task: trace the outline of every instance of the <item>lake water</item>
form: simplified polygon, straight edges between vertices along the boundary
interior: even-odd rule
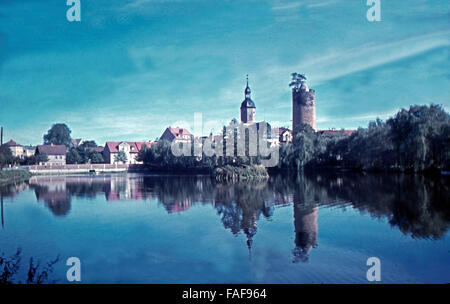
[[[81,261],[82,283],[366,283],[367,259],[374,256],[381,260],[381,283],[450,283],[450,186],[450,177],[432,178],[403,175],[368,175],[356,174],[328,175],[320,174],[292,177],[274,176],[268,182],[244,184],[215,184],[208,176],[165,176],[130,174],[116,175],[34,177],[27,183],[0,188],[2,198],[2,227],[0,231],[0,252],[7,256],[13,255],[18,247],[22,249],[22,267],[18,274],[18,279],[24,280],[30,256],[42,265],[59,255],[60,259],[50,277],[60,283],[66,283],[66,259],[77,256]]]

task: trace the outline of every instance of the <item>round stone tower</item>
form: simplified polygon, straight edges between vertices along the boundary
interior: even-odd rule
[[[300,87],[295,87],[292,89],[293,103],[293,130],[295,134],[298,130],[298,126],[302,124],[302,123],[310,125],[316,131],[316,122],[315,99],[315,90],[309,89],[307,85],[303,82]]]

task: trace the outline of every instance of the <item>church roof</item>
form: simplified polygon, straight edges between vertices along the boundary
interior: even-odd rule
[[[247,98],[241,103],[241,108],[256,108],[255,103],[251,100],[253,99]]]
[[[251,98],[251,90],[248,83],[248,74],[247,77],[247,84],[245,89],[244,92],[245,99],[244,100],[241,104],[241,109],[246,108],[256,108],[255,104]]]

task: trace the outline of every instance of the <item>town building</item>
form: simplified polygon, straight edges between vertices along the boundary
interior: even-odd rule
[[[9,147],[13,156],[15,157],[22,158],[24,157],[24,147],[13,140],[11,138],[11,140],[5,143],[5,145]]]
[[[350,136],[356,131],[354,130],[345,130],[343,129],[339,130],[333,129],[329,129],[331,130],[318,130],[317,132],[322,135],[322,136],[331,138],[335,137]]]
[[[66,163],[66,146],[64,145],[57,145],[52,144],[48,145],[38,145],[36,148],[35,155],[47,155],[48,159],[48,161],[39,163],[39,165],[65,165]]]
[[[35,153],[36,147],[30,146],[32,145],[27,146],[23,146],[17,143],[13,140],[12,139],[6,143],[4,144],[9,147],[11,151],[13,156],[19,158],[32,157]]]
[[[274,131],[275,135],[279,135],[274,139],[274,143],[276,140],[276,144],[287,144],[292,142],[293,140],[293,131],[287,128],[283,127],[276,128],[275,126]]]
[[[30,157],[35,155],[36,147],[37,146],[27,145],[29,146],[24,146],[24,157]]]
[[[160,138],[160,140],[165,140],[171,142],[175,141],[182,142],[187,142],[192,140],[193,136],[187,129],[183,128],[176,127],[174,128],[169,126],[163,133]]]
[[[141,150],[143,146],[151,147],[155,143],[145,142],[106,142],[105,146],[103,150],[103,157],[105,162],[111,164],[141,164],[143,163],[137,160],[138,154]],[[120,151],[123,151],[126,157],[126,162],[117,160]]]

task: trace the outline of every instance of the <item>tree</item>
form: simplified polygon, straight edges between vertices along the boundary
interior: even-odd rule
[[[307,80],[306,76],[304,74],[292,73],[291,76],[292,76],[292,80],[289,86],[294,88],[296,90],[300,89],[301,85]]]
[[[89,141],[85,141],[79,146],[85,148],[90,148],[97,147],[97,145],[95,141],[91,140]]]
[[[90,158],[91,162],[94,163],[103,163],[104,161],[103,156],[99,153],[94,151],[91,155]]]
[[[9,146],[5,145],[1,145],[0,148],[0,169],[3,169],[3,167],[9,164],[12,164],[13,160],[14,162],[14,157]]]
[[[117,155],[114,156],[114,162],[117,163],[121,162],[126,163],[128,160],[126,155],[124,151],[120,150],[122,151],[119,151]]]
[[[427,170],[445,170],[450,164],[450,147],[449,142],[450,134],[450,116],[441,106],[433,105],[427,106],[411,106],[408,110],[403,109],[385,122],[379,120],[370,123],[368,129],[360,128],[351,136],[330,144],[327,149],[325,158],[328,158],[328,165],[337,165],[352,169],[375,170],[390,170],[411,171],[415,172]]]
[[[69,150],[68,154],[67,152],[66,160],[67,164],[77,164],[84,163],[84,159],[83,158],[80,154],[77,149],[73,148]]]
[[[64,146],[69,147],[71,143],[71,131],[66,124],[65,124],[57,123],[59,124],[54,124],[48,131],[48,133],[44,135],[43,140],[44,138],[44,144],[48,145],[49,144],[62,145],[66,145]]]
[[[36,154],[35,156],[34,163],[36,164],[43,163],[48,161],[48,157],[46,153],[45,155],[44,153],[42,154]]]

